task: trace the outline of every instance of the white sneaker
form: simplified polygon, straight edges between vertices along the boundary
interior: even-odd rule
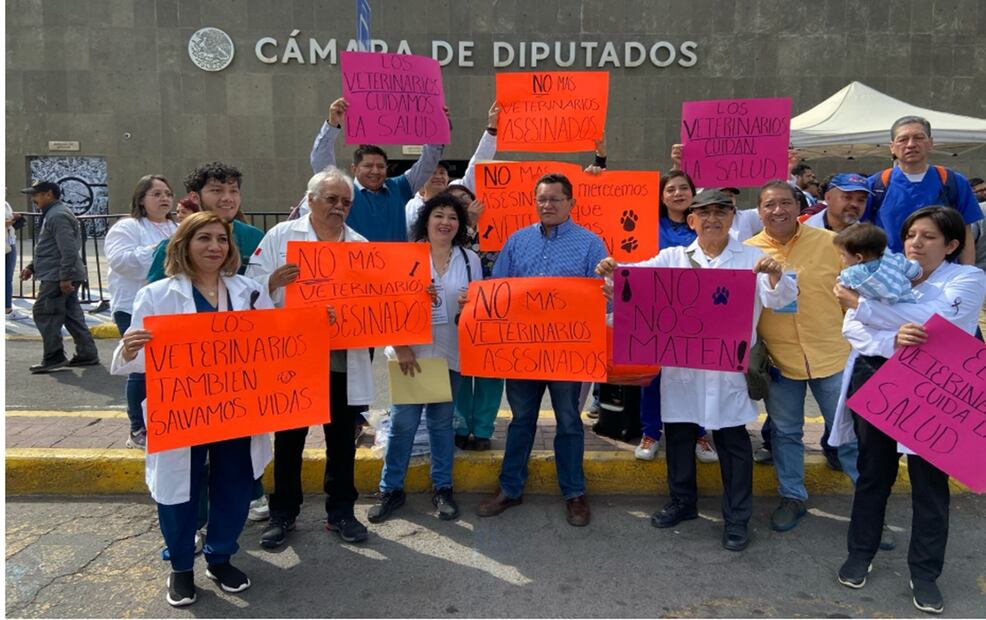
[[[5,314],[6,320],[15,321],[26,321],[30,320],[30,317],[23,315],[19,313],[15,310],[11,310],[10,312]]]
[[[696,441],[695,451],[698,461],[704,463],[714,463],[718,461],[718,456],[716,450],[708,440],[704,437],[699,437]]]
[[[656,457],[659,444],[657,440],[645,435],[642,438],[639,445],[634,449],[634,454],[637,459],[651,461]]]
[[[270,515],[268,500],[266,495],[252,501],[251,500],[248,515],[248,519],[251,521],[265,521],[269,519]]]

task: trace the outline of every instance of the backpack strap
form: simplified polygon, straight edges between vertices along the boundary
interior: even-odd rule
[[[460,252],[464,261],[466,270],[467,278],[467,283],[471,283],[473,280],[472,272],[470,262],[467,254],[465,250],[462,246],[457,246]]]

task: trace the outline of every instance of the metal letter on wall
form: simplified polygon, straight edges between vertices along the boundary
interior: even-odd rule
[[[61,201],[72,209],[76,215],[108,215],[107,161],[102,157],[78,157],[28,156],[28,186],[35,180],[44,180],[57,182],[61,189]],[[103,237],[108,227],[105,217],[84,221],[87,236]]]

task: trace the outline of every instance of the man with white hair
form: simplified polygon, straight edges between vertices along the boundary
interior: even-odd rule
[[[330,357],[330,423],[323,425],[326,445],[326,460],[324,477],[326,528],[336,533],[346,542],[366,541],[368,529],[355,518],[354,507],[358,495],[354,481],[355,446],[353,439],[356,419],[362,407],[373,401],[373,380],[368,349],[332,350]],[[266,234],[252,257],[246,275],[266,285],[276,308],[284,305],[284,287],[299,278],[299,265],[287,262],[287,245],[291,241],[366,242],[365,238],[346,225],[345,221],[352,206],[353,179],[336,168],[330,166],[309,180],[306,197],[311,211],[298,219],[279,223]],[[270,522],[261,535],[261,546],[274,549],[283,544],[289,531],[293,529],[303,500],[301,481],[302,454],[309,427],[275,432],[274,491],[270,496]]]

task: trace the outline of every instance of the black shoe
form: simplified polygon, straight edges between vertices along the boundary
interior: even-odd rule
[[[460,511],[453,497],[453,492],[451,487],[438,489],[434,493],[432,500],[433,505],[436,509],[436,516],[442,520],[453,520],[459,517]]]
[[[49,373],[65,367],[68,365],[68,361],[64,359],[60,361],[52,362],[44,362],[30,366],[29,370],[31,374],[40,374]]]
[[[932,614],[943,614],[944,606],[943,598],[935,582],[927,580],[918,580],[912,579],[910,583],[913,596],[912,600],[915,607],[921,611]]]
[[[361,542],[367,540],[368,536],[368,529],[353,516],[331,520],[327,520],[325,524],[326,530],[336,533],[342,541],[349,543]]]
[[[668,528],[673,527],[683,521],[696,519],[698,516],[697,506],[687,506],[681,503],[673,501],[667,505],[660,511],[654,513],[651,517],[651,525],[657,528]]]
[[[101,364],[98,358],[80,358],[77,356],[73,356],[71,360],[68,361],[67,366],[72,367],[76,367],[93,366]]]
[[[209,565],[206,572],[207,577],[217,582],[223,591],[231,593],[236,593],[248,589],[251,585],[249,578],[241,571],[227,562],[221,564]]]
[[[856,559],[848,558],[839,570],[838,575],[838,581],[843,585],[851,588],[858,589],[864,587],[869,573],[872,569],[872,563],[868,563]]]
[[[778,508],[772,514],[770,520],[770,526],[774,531],[781,532],[788,531],[796,527],[799,521],[806,513],[804,502],[802,501],[790,498],[781,498],[781,502]]]
[[[262,532],[260,542],[262,547],[270,549],[276,548],[283,544],[289,531],[295,529],[296,525],[296,518],[287,519],[280,517],[276,517],[272,515],[267,525]]]
[[[378,502],[371,507],[368,512],[368,520],[372,523],[380,523],[388,519],[393,512],[404,505],[406,500],[406,496],[403,490],[399,489],[393,491],[382,493]]]
[[[175,607],[180,607],[190,605],[196,602],[197,596],[193,570],[178,572],[172,572],[167,580],[168,590],[166,599],[169,604]]]
[[[462,435],[456,434],[454,438],[454,445],[458,448],[462,450],[466,450],[467,448],[469,437],[468,435]]]
[[[491,448],[491,440],[488,438],[475,438],[472,447],[473,451],[489,451]]]
[[[843,471],[841,463],[839,459],[837,450],[826,450],[823,452],[826,460],[827,466],[831,469],[839,472]]]
[[[727,525],[722,536],[722,546],[727,550],[737,552],[744,550],[749,545],[749,536],[746,526],[736,525]]]

